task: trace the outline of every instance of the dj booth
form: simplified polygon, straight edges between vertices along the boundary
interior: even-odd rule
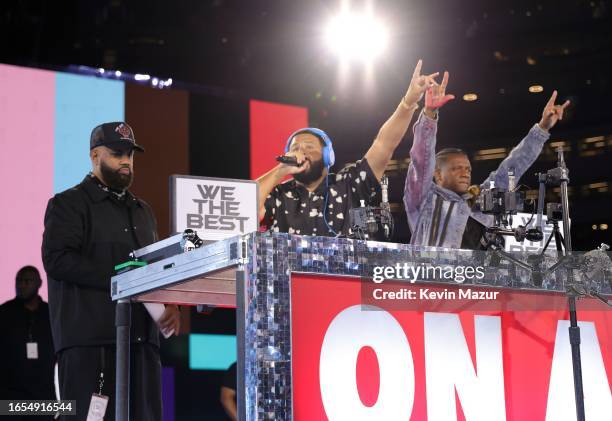
[[[253,232],[186,251],[169,241],[156,247],[164,251],[144,266],[112,277],[112,298],[122,306],[131,301],[236,307],[237,317],[239,420],[316,420],[320,419],[425,420],[553,420],[576,419],[566,291],[567,267],[551,254],[535,262],[525,253],[498,254],[336,238]],[[587,420],[606,420],[612,413],[612,314],[604,302],[591,298],[578,300],[583,382]],[[118,317],[118,420],[127,419],[127,385],[129,338],[129,319]],[[594,269],[596,258],[572,265],[572,281],[604,298],[610,298],[609,268]]]

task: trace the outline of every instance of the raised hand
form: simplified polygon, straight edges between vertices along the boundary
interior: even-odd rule
[[[539,125],[543,130],[548,131],[558,122],[556,121],[562,120],[564,111],[569,105],[571,101],[567,100],[561,105],[554,105],[557,98],[557,92],[555,89],[552,94],[543,111],[541,121],[540,119]]]
[[[422,60],[419,60],[414,70],[410,84],[406,93],[403,99],[403,103],[408,107],[416,105],[428,88],[435,85],[435,81],[434,78],[439,75],[439,72],[433,73],[429,75],[422,75],[420,74],[422,66]]]
[[[438,109],[451,100],[455,98],[454,95],[446,94],[446,88],[448,83],[449,75],[445,70],[442,82],[440,85],[436,84],[427,89],[425,97],[425,104],[426,110],[432,112]]]

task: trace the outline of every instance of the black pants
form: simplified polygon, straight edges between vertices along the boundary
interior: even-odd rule
[[[110,398],[108,404],[104,421],[115,421],[115,406],[116,350],[115,345],[100,347],[74,347],[59,352],[58,364],[60,396],[62,400],[76,400],[76,417],[68,416],[61,418],[67,421],[85,421],[87,416],[92,393],[99,393],[99,379],[102,362],[102,353],[104,362],[104,382],[102,393]],[[159,351],[154,345],[146,344],[130,344],[130,419],[136,421],[142,420],[161,421],[162,417],[161,388],[161,368]]]

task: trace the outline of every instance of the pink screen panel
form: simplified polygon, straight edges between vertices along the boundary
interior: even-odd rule
[[[33,265],[38,268],[43,279],[43,286],[40,293],[46,301],[47,293],[46,278],[41,260],[41,245],[44,213],[48,199],[53,195],[53,168],[55,89],[55,74],[51,72],[24,68],[0,64],[0,178],[3,182],[0,210],[0,303],[15,297],[14,286],[15,275],[19,268],[25,265]]]

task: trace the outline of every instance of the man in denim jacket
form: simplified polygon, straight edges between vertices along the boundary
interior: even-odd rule
[[[438,109],[454,97],[445,93],[449,73],[445,72],[442,83],[429,89],[425,96],[425,108],[414,126],[414,142],[410,152],[411,160],[407,174],[404,195],[404,202],[409,225],[412,233],[411,244],[455,248],[480,249],[486,245],[484,238],[485,228],[493,225],[493,217],[471,208],[468,199],[472,196],[467,192],[471,182],[471,166],[467,155],[459,149],[444,149],[436,155],[435,151]],[[508,189],[508,172],[512,167],[517,181],[537,158],[550,135],[549,130],[561,119],[569,101],[561,105],[554,105],[558,93],[554,91],[544,109],[540,122],[534,125],[525,137],[502,162],[496,172],[492,173],[480,186],[488,186],[490,181],[494,181],[496,187]]]

